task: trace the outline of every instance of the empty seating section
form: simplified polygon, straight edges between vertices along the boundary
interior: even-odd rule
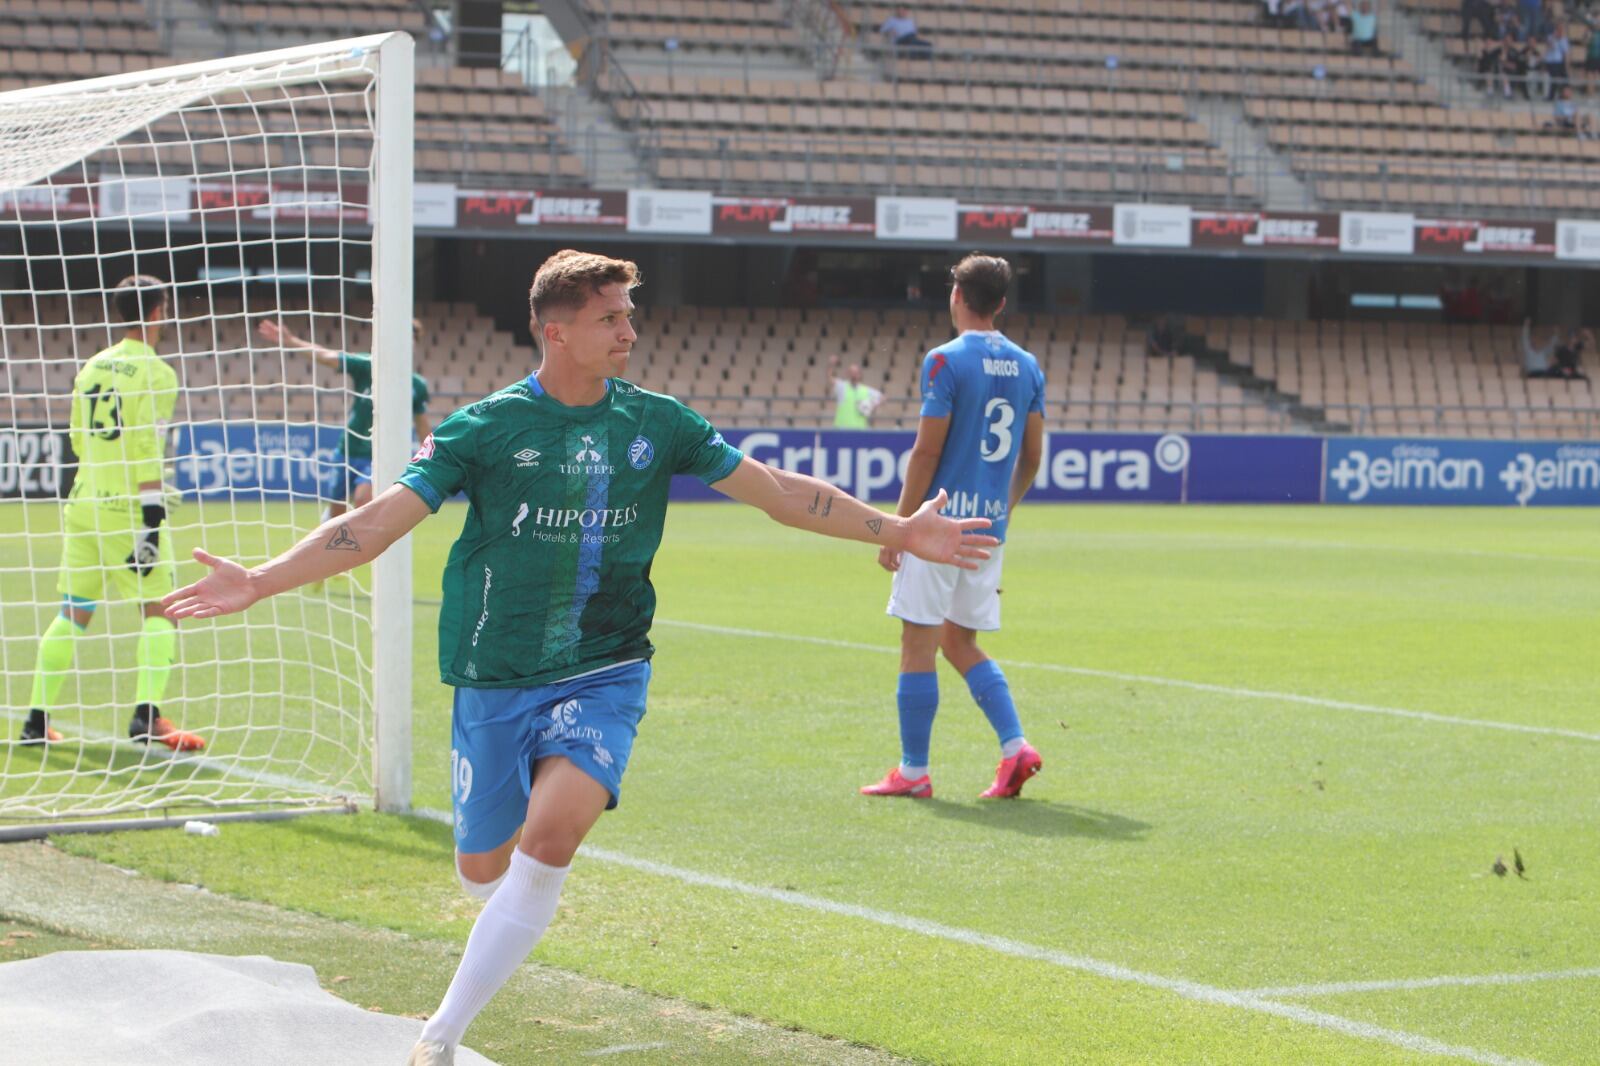
[[[1297,322],[1217,318],[1190,321],[1191,330],[1309,408],[1324,410],[1327,422],[1367,433],[1593,439],[1600,430],[1600,407],[1587,381],[1522,380],[1514,327],[1390,323]],[[647,388],[680,396],[717,424],[735,427],[813,427],[832,421],[828,357],[863,365],[864,380],[886,393],[876,427],[914,429],[919,411],[917,378],[923,353],[949,338],[948,319],[933,309],[807,310],[777,308],[643,307],[636,314],[641,340],[628,376]],[[1038,357],[1047,377],[1047,425],[1054,430],[1305,432],[1308,427],[1185,356],[1149,359],[1144,353],[1144,329],[1116,316],[1023,314],[1006,319],[1007,334]],[[347,414],[344,378],[301,355],[267,347],[253,331],[256,322],[277,312],[252,300],[249,315],[240,302],[223,299],[211,315],[188,309],[177,331],[160,345],[185,386],[177,417],[187,420],[287,419],[338,424]],[[0,334],[0,423],[66,425],[72,381],[81,359],[110,343],[105,328],[72,325],[102,321],[106,310],[93,300],[80,300],[71,311],[60,296],[31,301],[6,297]],[[536,354],[469,304],[433,302],[417,306],[424,331],[416,366],[432,384],[434,419],[524,376],[538,363]],[[330,348],[363,351],[371,344],[367,324],[286,307],[283,320],[296,332]]]
[[[1296,171],[1309,182],[1320,199],[1330,203],[1382,203],[1405,208],[1464,208],[1538,213],[1593,209],[1595,164],[1600,162],[1600,141],[1579,141],[1570,133],[1547,128],[1544,114],[1480,109],[1451,109],[1425,104],[1347,104],[1308,100],[1252,99],[1245,102],[1247,116],[1264,126],[1272,148],[1287,155]]]
[[[428,18],[413,0],[276,0],[270,3],[242,2],[238,0],[214,0],[212,5],[219,25],[230,35],[257,35],[274,33],[313,40],[363,35],[381,30],[403,30],[415,36],[427,34]]]
[[[416,170],[419,178],[505,186],[537,184],[587,184],[587,167],[566,145],[543,97],[530,91],[517,75],[497,68],[464,68],[420,62],[416,70]],[[10,0],[0,11],[0,90],[168,66],[181,61],[164,51],[163,39],[141,0]],[[332,133],[366,127],[370,102],[357,90],[333,98],[320,115],[312,108],[267,107],[235,124],[198,112],[157,125],[156,139],[198,142],[193,148],[173,148],[162,153],[162,166],[189,166],[201,171],[292,165],[366,167],[366,151],[336,145]],[[236,19],[239,34],[254,27],[308,42],[351,33],[397,28],[419,29],[420,10],[409,0],[344,0],[331,4],[298,1],[268,5],[220,3],[215,15],[226,29]],[[264,42],[240,37],[240,51]]]
[[[804,36],[786,20],[782,5],[774,0],[682,0],[663,3],[656,0],[587,0],[583,9],[613,44],[661,47],[669,42],[706,48],[755,46],[804,52],[808,46]]]
[[[1367,434],[1397,433],[1443,436],[1511,436],[1592,439],[1600,432],[1600,399],[1587,381],[1522,379],[1517,327],[1368,322],[1291,322],[1243,319],[1210,319],[1201,325],[1210,346],[1227,350],[1232,360],[1250,366],[1255,374],[1309,406],[1325,410],[1328,421]]]
[[[1151,194],[1206,202],[1250,197],[1249,185],[1229,175],[1228,159],[1210,144],[1205,129],[1186,117],[1182,99],[1175,93],[1043,89],[927,83],[858,83],[646,75],[635,78],[639,98],[616,98],[617,112],[632,125],[648,120],[656,129],[663,179],[690,184],[715,183],[727,189],[776,186],[801,191],[837,187],[882,189],[907,186],[955,193],[989,191],[1106,196]]]

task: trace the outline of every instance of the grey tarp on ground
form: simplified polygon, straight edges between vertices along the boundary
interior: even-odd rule
[[[0,1061],[58,1066],[374,1066],[402,1066],[421,1029],[421,1021],[362,1010],[322,989],[312,968],[262,956],[234,957],[177,951],[68,951],[0,965]],[[458,1066],[494,1066],[489,1060],[463,1047],[456,1055]]]

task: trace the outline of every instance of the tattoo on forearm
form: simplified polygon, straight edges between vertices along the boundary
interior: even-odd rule
[[[813,502],[808,508],[808,513],[813,515],[817,514],[819,503],[820,505],[820,492],[815,494]]]
[[[835,498],[834,496],[830,496],[823,507],[820,517],[826,519],[830,515],[832,504]]]
[[[348,524],[341,524],[325,546],[325,550],[352,551],[360,551],[362,547],[350,531]]]
[[[874,536],[880,535],[883,522],[883,518],[877,518],[866,522],[867,527],[871,530]]]

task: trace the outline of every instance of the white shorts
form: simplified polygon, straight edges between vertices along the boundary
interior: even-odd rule
[[[980,631],[997,631],[1000,627],[1000,589],[1004,544],[991,549],[992,555],[974,570],[967,570],[951,565],[929,563],[908,553],[903,554],[900,568],[894,575],[886,613],[913,624],[935,626],[947,620],[965,628]]]

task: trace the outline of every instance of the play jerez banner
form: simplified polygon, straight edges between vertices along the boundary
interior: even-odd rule
[[[1521,442],[1401,438],[1155,434],[1055,433],[1046,436],[1043,460],[1029,497],[1032,502],[1302,503],[1414,505],[1600,506],[1600,442]],[[175,485],[188,496],[314,498],[331,479],[342,427],[281,423],[180,426],[172,456]],[[727,429],[723,436],[752,458],[775,466],[818,476],[870,502],[896,502],[915,435],[902,431]],[[55,498],[70,490],[74,462],[64,434],[52,429],[0,429],[0,498]],[[724,499],[693,478],[677,478],[672,491],[674,500]],[[952,506],[957,514],[977,514],[978,502],[957,497]]]

